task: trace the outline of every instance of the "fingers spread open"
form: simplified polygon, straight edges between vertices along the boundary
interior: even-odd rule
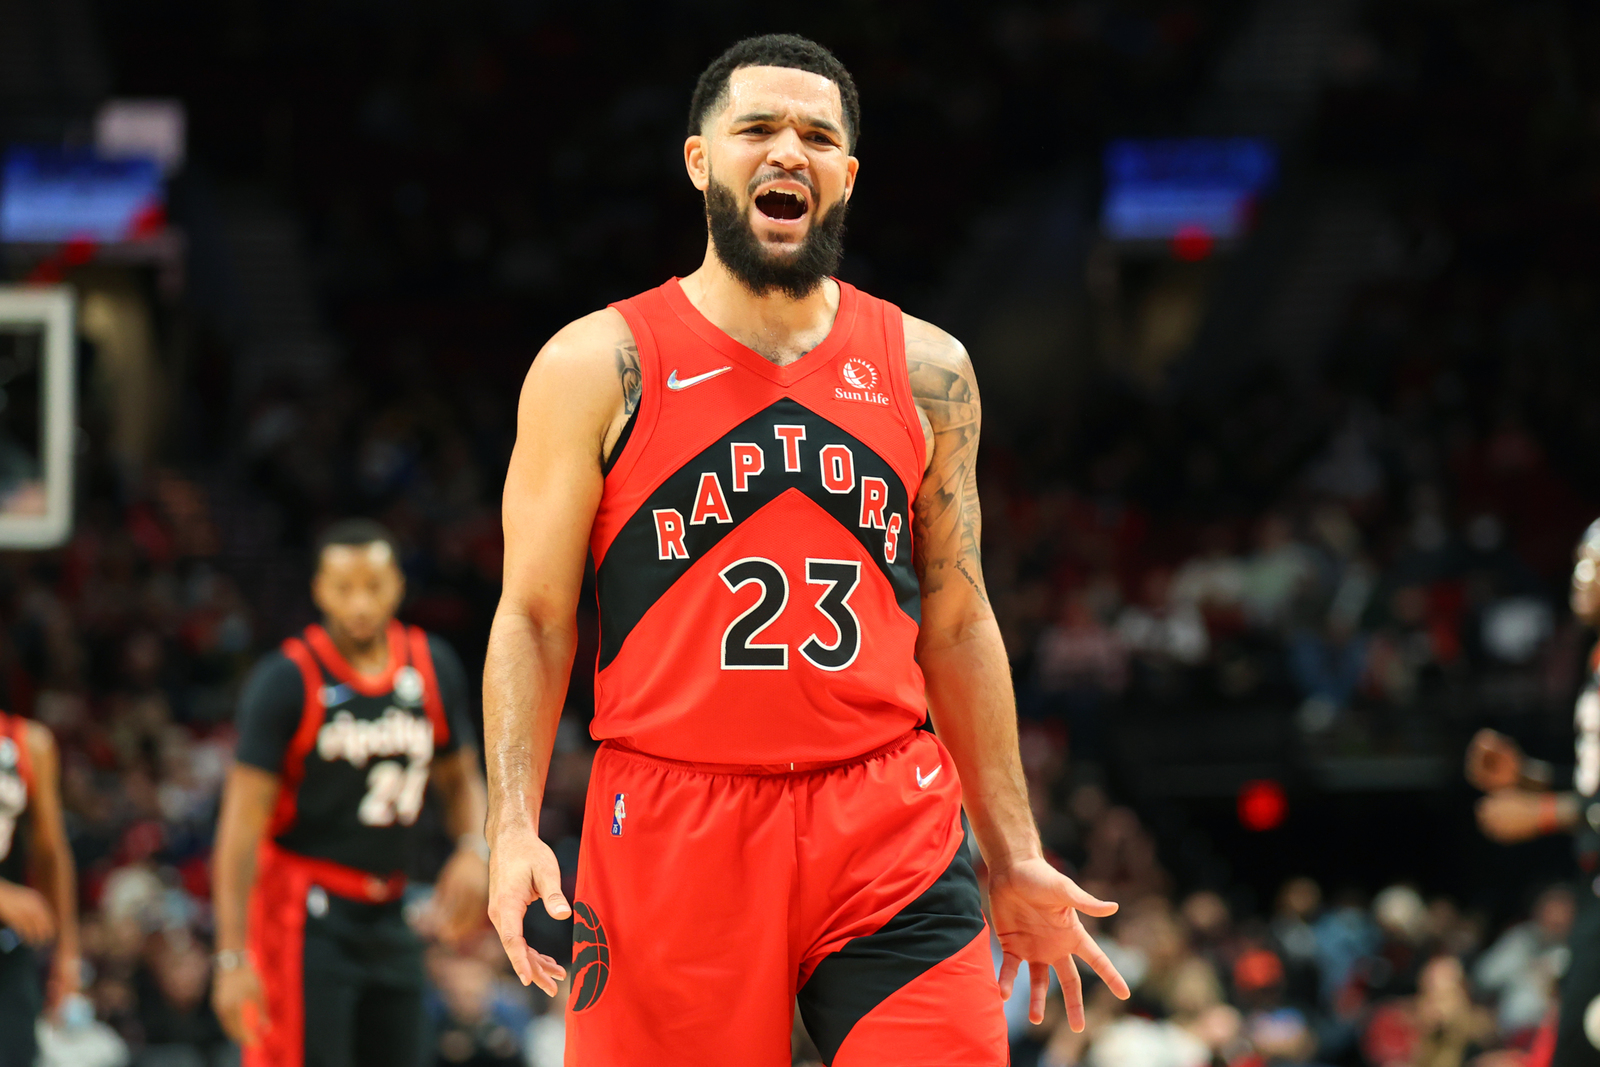
[[[1075,952],[1080,957],[1093,969],[1119,999],[1128,999],[1131,992],[1126,982],[1105,953],[1092,938],[1085,934]]]
[[[1049,985],[1049,966],[1043,962],[1029,960],[1028,965],[1030,987],[1029,1018],[1032,1023],[1037,1025],[1043,1022],[1045,1006]]]
[[[1015,982],[1022,960],[1018,957],[1008,952],[1003,954],[1002,964],[998,979],[1002,999],[1009,999],[1013,991]]]
[[[500,940],[515,973],[524,986],[533,983],[538,976],[532,961],[534,955],[522,935],[519,923],[517,928],[508,929],[495,922],[500,935]]]
[[[555,981],[563,980],[566,976],[566,970],[554,958],[541,954],[536,953],[535,958],[548,975]]]
[[[1069,956],[1065,959],[1054,964],[1062,988],[1069,1026],[1073,1032],[1078,1033],[1083,1031],[1085,1023],[1081,978],[1073,958]]]
[[[1067,884],[1069,888],[1068,895],[1074,908],[1087,914],[1097,917],[1106,917],[1115,913],[1119,907],[1116,903],[1101,900],[1084,890],[1075,882],[1068,879]]]

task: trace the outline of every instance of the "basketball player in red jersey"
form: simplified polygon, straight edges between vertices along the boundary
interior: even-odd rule
[[[78,991],[80,971],[74,860],[65,834],[60,793],[57,747],[47,726],[0,711],[0,1067],[31,1067],[36,1057],[35,1020],[42,1007],[55,1008],[68,995]],[[40,990],[34,951],[55,941],[47,989]],[[31,868],[41,888],[37,890],[27,884]]]
[[[1044,861],[1021,772],[1007,659],[982,580],[975,464],[980,404],[968,356],[950,335],[829,277],[839,261],[844,211],[857,177],[858,98],[850,75],[831,53],[802,37],[770,36],[740,41],[703,72],[692,100],[684,163],[707,208],[709,250],[697,272],[568,325],[540,353],[527,376],[504,498],[506,578],[486,660],[485,711],[490,785],[491,915],[520,979],[552,992],[565,971],[523,940],[524,910],[537,899],[553,917],[575,916],[567,1065],[787,1065],[794,1001],[828,1064],[978,1067],[1007,1062],[1002,996],[1027,960],[1034,1018],[1041,1019],[1050,965],[1060,974],[1072,1026],[1083,1026],[1078,955],[1122,997],[1128,989],[1078,918],[1114,912]],[[602,742],[592,772],[575,901],[567,903],[553,853],[537,836],[541,795],[574,648],[574,612],[588,551],[595,558],[601,622],[593,735]],[[998,984],[962,819],[963,803],[989,871],[990,912],[1005,955]]]
[[[423,997],[422,944],[403,915],[404,870],[416,841],[418,817],[430,784],[441,799],[445,824],[461,844],[439,875],[425,926],[451,940],[480,929],[486,884],[483,786],[465,717],[467,686],[464,669],[446,642],[394,619],[405,588],[393,537],[378,523],[353,518],[333,525],[320,537],[312,593],[324,617],[257,663],[240,696],[236,758],[225,785],[214,856],[217,949],[213,1004],[227,1032],[243,1046],[243,1067],[418,1067],[429,1058]]]

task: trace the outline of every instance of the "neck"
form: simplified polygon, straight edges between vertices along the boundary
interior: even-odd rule
[[[728,270],[709,241],[703,265],[679,283],[693,306],[715,326],[779,366],[794,362],[822,342],[831,329],[840,304],[840,286],[829,277],[803,298],[795,299],[775,289],[757,296]]]
[[[325,619],[323,626],[336,647],[349,665],[358,674],[374,675],[383,673],[388,664],[389,654],[386,626],[379,629],[375,637],[364,641],[356,639],[336,624]]]

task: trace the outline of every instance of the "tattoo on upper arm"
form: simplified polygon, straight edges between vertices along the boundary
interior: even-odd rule
[[[615,347],[615,358],[623,395],[625,417],[633,415],[639,404],[642,392],[642,377],[637,346],[631,336]]]
[[[981,514],[978,500],[976,463],[982,412],[970,363],[957,341],[942,334],[936,338],[907,336],[907,355],[911,389],[918,407],[926,414],[933,429],[934,452],[916,501],[914,530],[915,562],[925,595],[937,591],[951,578],[952,572],[971,585],[984,604],[989,603],[981,571]]]

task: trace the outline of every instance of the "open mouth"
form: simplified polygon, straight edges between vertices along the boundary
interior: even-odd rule
[[[755,197],[754,202],[758,210],[764,215],[774,220],[791,221],[804,217],[808,209],[807,200],[799,194],[785,190],[768,190]]]

